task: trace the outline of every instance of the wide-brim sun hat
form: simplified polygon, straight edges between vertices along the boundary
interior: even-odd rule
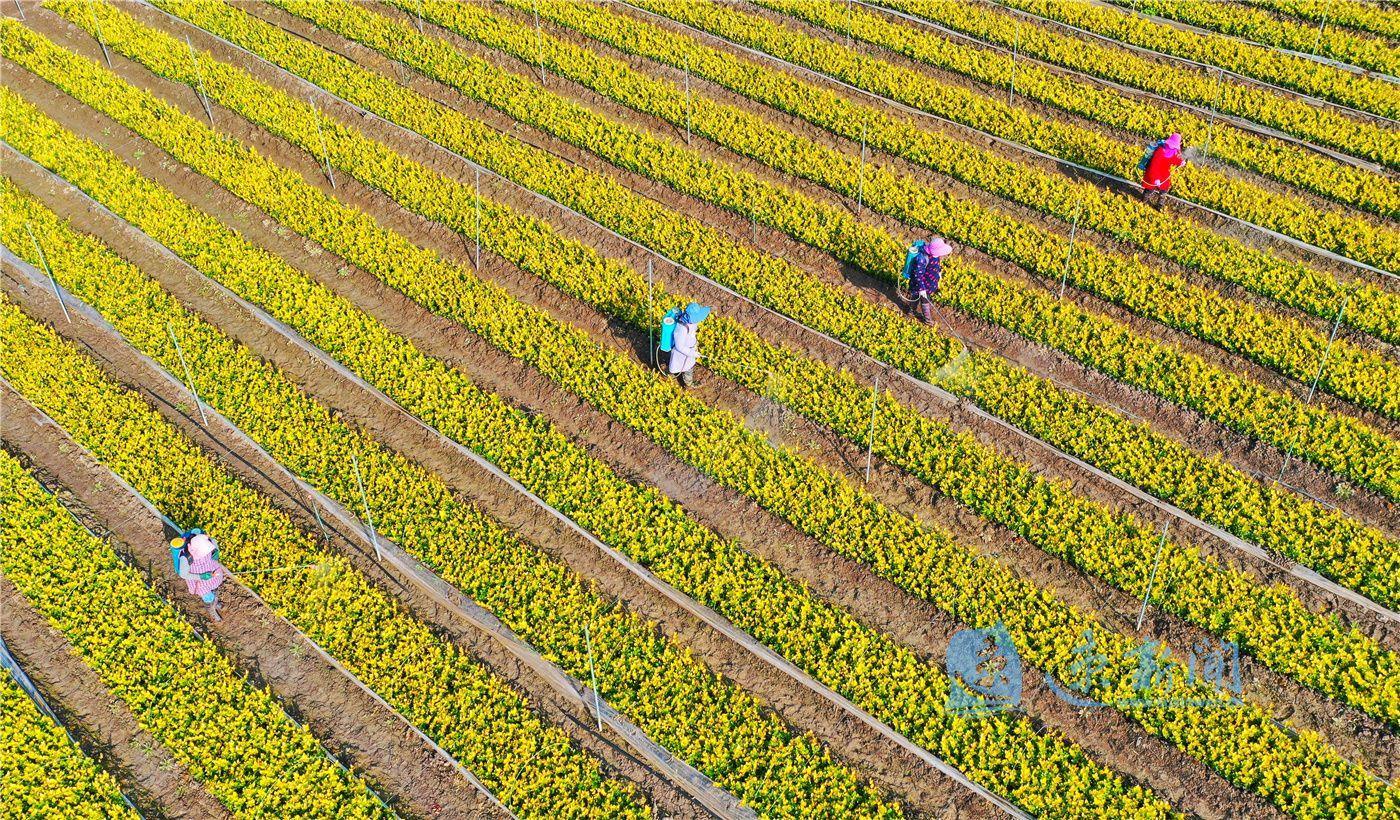
[[[691,302],[687,306],[684,311],[688,320],[692,324],[698,324],[708,317],[712,309],[695,302]]]
[[[936,237],[924,244],[923,251],[929,255],[937,258],[945,256],[952,252],[952,248],[945,240],[940,237]]]
[[[195,559],[201,559],[213,554],[216,548],[212,539],[205,534],[200,534],[195,536],[189,541],[188,548],[191,556]]]
[[[1164,141],[1165,145],[1173,150],[1179,150],[1182,142],[1182,137],[1180,133],[1174,132]]]

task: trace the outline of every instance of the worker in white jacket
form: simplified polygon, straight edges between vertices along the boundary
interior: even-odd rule
[[[711,312],[710,308],[691,302],[676,318],[668,367],[670,373],[677,376],[679,382],[684,388],[694,385],[693,370],[699,358],[697,333],[699,325]]]

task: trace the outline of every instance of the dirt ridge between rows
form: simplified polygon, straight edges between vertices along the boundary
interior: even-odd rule
[[[506,360],[484,373],[479,358],[506,359],[505,355],[469,340],[460,328],[405,304],[403,297],[382,287],[377,281],[294,237],[279,237],[266,218],[253,213],[234,224],[244,235],[316,274],[318,279],[352,298],[430,352],[466,366],[477,381],[548,416],[573,436],[579,437],[578,420],[596,432],[582,435],[592,452],[619,466],[624,474],[650,482],[681,502],[690,514],[726,535],[735,535],[757,547],[756,552],[812,585],[822,595],[854,610],[863,620],[915,647],[923,656],[937,662],[946,650],[946,640],[957,626],[927,604],[916,600],[856,564],[829,553],[735,493],[716,487],[687,467],[672,467],[670,455],[559,391],[518,361]],[[1029,696],[1031,714],[1054,713],[1050,723],[1130,775],[1157,782],[1169,799],[1190,802],[1197,813],[1214,817],[1212,806],[1237,806],[1258,816],[1274,816],[1256,796],[1244,794],[1173,748],[1149,736],[1117,713],[1078,715],[1054,698],[1038,677],[1028,676],[1036,681]],[[252,211],[222,191],[199,190],[188,183],[176,186],[184,193],[219,201],[205,208],[225,216]],[[553,304],[555,310],[569,311],[545,284],[519,273],[525,288],[534,285],[531,301]],[[253,140],[263,154],[278,156],[271,140]],[[395,227],[413,223],[401,212],[384,218]],[[347,196],[369,195],[342,181],[341,192]],[[1125,734],[1131,739],[1131,750],[1119,741]],[[166,169],[157,167],[151,174],[163,178]],[[460,355],[464,346],[471,350],[470,361]],[[543,410],[533,396],[546,396]],[[189,172],[174,170],[174,175],[188,177]]]

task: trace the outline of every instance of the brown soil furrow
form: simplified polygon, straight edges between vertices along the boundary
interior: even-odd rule
[[[1263,310],[1301,321],[1326,336],[1331,323],[1149,253],[1132,244],[1082,227],[1076,232],[1076,245],[1087,243],[1104,252],[1118,256],[1146,255],[1152,266],[1202,287],[1213,289]],[[1133,326],[1136,331],[1178,343],[1224,367],[1243,371],[1274,388],[1299,390],[1296,381],[1222,350],[1217,346],[1130,312],[1070,287],[1076,304]],[[1067,245],[1068,223],[893,155],[871,151],[869,161],[933,187],[998,210],[1019,221],[1058,233]],[[696,136],[691,145],[710,157],[737,166],[773,182],[800,189],[812,198],[857,212],[864,221],[880,225],[898,236],[922,232],[867,209],[860,210],[853,198],[832,194],[828,189],[800,181]],[[690,77],[691,88],[695,92],[758,115],[777,126],[853,157],[860,156],[860,144],[838,137],[798,117],[772,109],[703,79]],[[549,74],[549,90],[567,95],[615,119],[681,142],[685,131],[654,116],[642,114],[559,76]],[[566,29],[541,21],[551,35],[624,62],[643,72],[680,82],[678,72],[670,66],[630,55]],[[429,32],[512,72],[538,78],[538,72],[519,60],[485,48],[439,27]],[[1055,285],[1008,262],[962,247],[958,252],[973,257],[985,268],[1043,287]],[[255,8],[261,17],[307,36],[306,24],[273,8],[261,6]],[[1355,415],[1380,426],[1391,422],[1340,400],[1330,399],[1336,411]],[[1342,336],[1366,349],[1394,352],[1395,347],[1356,331]],[[500,6],[492,10],[523,24],[532,22],[522,13]],[[1044,162],[1027,164],[1027,172],[1054,173],[1056,169]],[[396,9],[382,8],[386,16],[408,18]],[[321,31],[320,41],[331,42],[330,36]],[[535,131],[531,139],[549,139]],[[738,236],[746,235],[740,218]],[[1269,247],[1261,241],[1250,243],[1257,247]]]
[[[953,333],[1136,418],[1147,420],[1157,431],[1193,446],[1220,439],[1229,459],[1248,472],[1273,477],[1285,458],[1282,450],[1227,429],[1188,410],[1098,373],[1051,349],[1034,344],[1007,330],[944,308],[940,310]],[[270,8],[258,7],[259,13],[322,45],[350,57],[496,128],[592,170],[615,176],[635,190],[747,242],[755,233],[743,216],[695,201],[642,176],[619,170],[588,153],[540,133],[388,61],[371,50],[339,39]],[[1288,483],[1364,519],[1400,532],[1400,522],[1390,502],[1369,491],[1348,487],[1326,471],[1294,458],[1288,468]],[[842,266],[830,257],[771,229],[757,228],[759,247],[821,276],[828,283],[859,292],[878,304],[892,304],[887,283]],[[1072,297],[1135,328],[1178,343],[1225,368],[1239,370],[1270,387],[1305,395],[1307,388],[1185,334],[1165,328],[1081,293]],[[423,140],[406,139],[399,129],[351,116],[366,131],[432,167],[471,182],[471,171],[461,164],[421,151]],[[724,157],[756,173],[789,184],[817,198],[833,198],[827,191],[776,174],[759,164],[729,155]],[[1005,276],[1045,286],[1043,282],[1005,262],[962,248],[983,266]],[[1356,415],[1386,430],[1396,425],[1321,393],[1316,399],[1331,410]],[[246,58],[237,60],[263,80],[296,92],[299,88],[263,65],[249,66]],[[491,195],[527,210],[541,208],[538,197],[513,194],[495,186]],[[591,226],[585,228],[616,255],[640,255],[627,249],[627,243],[608,238],[605,231]],[[594,94],[577,90],[593,107],[607,107]],[[228,59],[239,52],[218,45],[213,50]],[[496,54],[496,60],[524,71],[523,65]],[[550,88],[557,91],[566,83],[551,75]],[[482,51],[455,38],[467,51]],[[657,126],[659,133],[674,132],[670,126]],[[627,120],[641,119],[634,111],[623,116]],[[725,153],[710,146],[715,156]],[[549,208],[550,220],[558,209]]]
[[[0,576],[0,629],[8,646],[65,726],[102,767],[116,777],[123,791],[145,817],[199,820],[231,817],[230,813],[158,742],[142,728],[128,706],[107,688],[96,671],[86,664],[62,635],[4,576]],[[5,400],[6,417],[22,412],[16,401]],[[10,439],[10,427],[5,427],[5,444],[16,446]]]
[[[188,183],[188,172],[180,170],[170,175],[187,180],[177,187],[229,221],[246,236],[314,273],[320,280],[347,295],[431,353],[468,369],[481,384],[549,417],[573,437],[584,440],[594,454],[605,458],[625,475],[649,481],[682,503],[693,517],[727,535],[741,538],[757,553],[878,628],[907,643],[935,663],[945,655],[947,639],[957,627],[941,613],[870,574],[868,570],[830,552],[760,510],[752,502],[705,479],[646,440],[558,390],[526,366],[466,337],[460,327],[428,315],[368,276],[294,237],[281,238],[266,218],[235,202],[226,193]],[[1054,698],[1035,674],[1028,678],[1027,711],[1064,732],[1119,770],[1154,785],[1167,797],[1206,817],[1233,808],[1267,817],[1271,811],[1255,797],[1238,791],[1173,748],[1149,736],[1121,715],[1093,709],[1082,715]],[[612,338],[605,321],[518,271],[511,274],[525,299],[574,318],[589,317],[587,327],[601,338]],[[412,231],[414,218],[382,207],[370,210],[396,228]],[[374,195],[343,179],[340,194],[363,206]],[[262,153],[278,158],[277,146],[271,139],[254,140]],[[293,363],[276,360],[300,378],[325,370],[318,367],[303,375]],[[506,268],[495,260],[486,260],[493,279]],[[341,410],[351,417],[363,411],[364,401]],[[412,235],[444,235],[442,231],[423,227]],[[230,311],[219,310],[221,323]],[[1048,561],[1036,550],[1036,561]],[[159,166],[151,173],[165,177]]]
[[[540,200],[494,183],[488,178],[485,183],[490,196],[509,201],[524,210],[533,210],[543,213],[557,225],[565,225],[568,233],[575,233],[612,256],[631,259],[635,265],[639,253],[625,243],[576,217],[562,217],[562,210],[541,206]],[[424,141],[403,138],[400,131],[384,128],[366,128],[417,160],[438,170],[470,181],[471,171],[458,161],[434,150],[424,150]],[[419,220],[417,235],[430,236],[438,249],[463,261],[470,261],[470,254],[462,254],[463,240],[443,227]],[[1097,480],[1089,480],[1083,471],[1057,464],[1054,471],[1068,477],[1099,501],[1119,505],[1124,501],[1116,490],[1104,489]],[[775,333],[787,338],[792,336],[792,326],[728,299],[746,321],[762,328],[773,328]],[[818,341],[806,346],[818,348],[818,356],[841,366],[852,366],[864,371],[869,369],[844,352],[820,349],[829,346]],[[1007,442],[1018,457],[1042,467],[1052,462],[1031,448],[1015,449],[1019,442]],[[628,341],[639,354],[647,347],[641,336],[621,328],[613,328],[617,332],[626,334]],[[1160,514],[1144,503],[1128,507],[1145,519],[1156,519]],[[1281,575],[1268,565],[1255,561],[1249,564],[1257,573],[1268,576]],[[934,404],[927,396],[916,394],[908,399],[917,406]],[[984,423],[982,432],[1006,438],[1005,432]],[[672,280],[670,265],[657,268],[662,281]],[[533,292],[541,285],[526,279],[519,286],[524,291]],[[1373,620],[1369,615],[1357,612],[1361,621],[1368,624]],[[1328,606],[1328,596],[1324,595],[1315,601],[1321,606]],[[1203,544],[1208,550],[1216,547],[1209,538],[1203,538]],[[1293,579],[1309,595],[1317,594],[1308,587]],[[1223,554],[1232,560],[1236,553],[1227,549]],[[946,411],[938,410],[930,415],[946,415]],[[728,298],[716,295],[718,302],[723,303]],[[1351,615],[1351,610],[1344,607],[1343,611]],[[371,125],[361,120],[357,125]]]
[[[1234,178],[1242,179],[1264,190],[1296,198],[1321,211],[1344,211],[1380,224],[1381,218],[1337,203],[1310,192],[1218,160],[1209,160],[1212,169]],[[991,86],[963,75],[914,60],[879,46],[857,41],[854,48],[867,56],[930,76],[941,82],[957,85],[992,98],[1004,98],[1006,88]],[[1145,144],[1149,141],[1140,135],[1018,95],[1015,100],[1015,106],[1043,118],[1098,132],[1124,142]],[[792,30],[817,39],[845,44],[845,36],[797,19],[751,4],[744,4],[743,11],[777,22]],[[1269,238],[1270,245],[1285,246],[1313,264],[1353,277],[1359,276],[1374,280],[1376,276],[1361,269],[1301,249],[1291,243]],[[1260,233],[1233,220],[1221,220],[1217,217],[1198,218],[1198,208],[1183,207],[1184,211],[1205,224],[1221,222],[1252,234]],[[1158,108],[1171,108],[1141,93],[1129,90],[1125,95]],[[1084,75],[1057,66],[1045,65],[1052,73],[1084,79]],[[643,19],[656,20],[629,8],[620,8],[621,12]]]
[[[172,579],[161,523],[140,500],[124,491],[112,475],[47,419],[21,400],[15,401],[21,411],[8,418],[5,436],[41,466],[46,483],[59,485],[65,504],[94,531],[111,539],[115,547],[146,572],[149,581],[222,650],[256,685],[271,690],[295,719],[309,725],[330,751],[368,779],[397,812],[408,817],[500,817],[500,813],[413,733],[396,713],[390,713],[341,672],[324,662],[304,636],[240,584],[226,587],[224,621],[212,624],[202,606]]]
[[[859,772],[896,791],[924,813],[941,816],[950,804],[979,817],[982,805],[941,776],[930,777],[926,767],[785,676],[754,662],[749,654],[662,597],[565,526],[544,515],[513,489],[466,461],[446,439],[427,435],[400,410],[379,400],[319,361],[308,361],[303,351],[267,328],[182,265],[153,249],[149,240],[102,211],[85,210],[72,195],[64,197],[61,183],[40,179],[38,173],[26,168],[13,176],[72,219],[76,227],[94,233],[159,280],[185,303],[267,358],[340,414],[437,474],[488,512],[580,573],[598,583],[602,592],[622,601],[687,644],[704,663],[760,697],[797,728],[815,733]],[[435,317],[425,317],[440,345],[458,350],[466,340],[474,353],[485,346],[463,338],[459,328]],[[326,278],[337,279],[337,263],[326,255],[308,256],[293,236],[290,247],[271,248],[289,257],[301,255]],[[270,481],[275,469],[256,466],[259,459],[240,453],[253,461],[251,465],[229,462],[256,482]],[[277,241],[276,234],[244,222],[238,230],[265,248]],[[29,294],[27,307],[43,309],[43,292]],[[290,496],[278,484],[259,488],[275,495]],[[518,379],[527,386],[532,375],[521,368]],[[306,510],[298,509],[306,525],[315,526]],[[49,312],[61,322],[55,306]],[[300,506],[299,497],[288,501]]]
[[[573,316],[578,317],[580,311],[588,313],[583,307],[570,304],[530,277],[523,277],[520,284],[521,288],[550,304]],[[454,249],[459,258],[464,256],[460,239],[451,236],[441,229],[425,229],[421,228],[413,233],[418,236],[435,235],[431,243],[436,244],[440,241]],[[388,205],[379,209],[371,208],[377,215],[385,216],[385,220],[396,227],[407,226],[405,230],[412,230],[413,220],[405,216],[400,212],[394,212]],[[395,297],[391,294],[376,293],[372,288],[358,297],[362,304],[371,304],[376,306],[376,312],[380,312],[378,308]],[[373,199],[375,195],[371,196],[353,184],[343,180],[341,190],[344,196],[359,204],[364,205],[364,198]],[[284,145],[279,149],[276,141],[268,138],[264,135],[261,139],[252,139],[262,151],[269,152],[276,157],[285,156],[286,149]],[[607,437],[615,439],[621,432],[610,422],[604,422]],[[288,163],[302,169],[309,176],[314,175],[313,165],[308,161],[305,166],[297,165],[297,160],[291,159]],[[409,332],[422,327],[424,317],[419,317],[408,323],[414,326]],[[455,339],[446,346],[454,351],[461,346]],[[289,249],[295,254],[304,256],[305,252],[301,248]],[[346,274],[349,279],[355,278],[357,272],[347,269]],[[229,125],[230,130],[237,130],[243,127],[238,124]],[[570,414],[566,412],[558,414],[550,413],[551,417]],[[329,276],[329,280],[337,280],[336,276]],[[533,391],[537,385],[530,384]],[[603,324],[599,323],[600,333]],[[488,271],[494,274],[493,268]],[[741,505],[747,502],[738,501]],[[456,336],[460,336],[459,328]],[[447,335],[451,338],[451,330]]]

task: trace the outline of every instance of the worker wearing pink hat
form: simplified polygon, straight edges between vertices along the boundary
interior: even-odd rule
[[[938,292],[941,276],[941,259],[952,252],[952,248],[942,237],[934,237],[923,242],[909,267],[910,290],[916,296],[920,319],[926,324],[933,324],[931,296]]]
[[[1155,207],[1161,208],[1166,194],[1170,189],[1172,183],[1171,174],[1174,167],[1182,165],[1186,162],[1181,149],[1182,138],[1180,133],[1172,133],[1169,137],[1150,146],[1139,167],[1144,171],[1142,186],[1144,200]]]
[[[209,536],[201,531],[195,531],[171,542],[174,548],[178,542],[177,563],[177,572],[186,582],[188,591],[194,595],[198,595],[207,606],[211,618],[216,622],[221,620],[217,589],[231,574],[217,559],[217,545]]]

